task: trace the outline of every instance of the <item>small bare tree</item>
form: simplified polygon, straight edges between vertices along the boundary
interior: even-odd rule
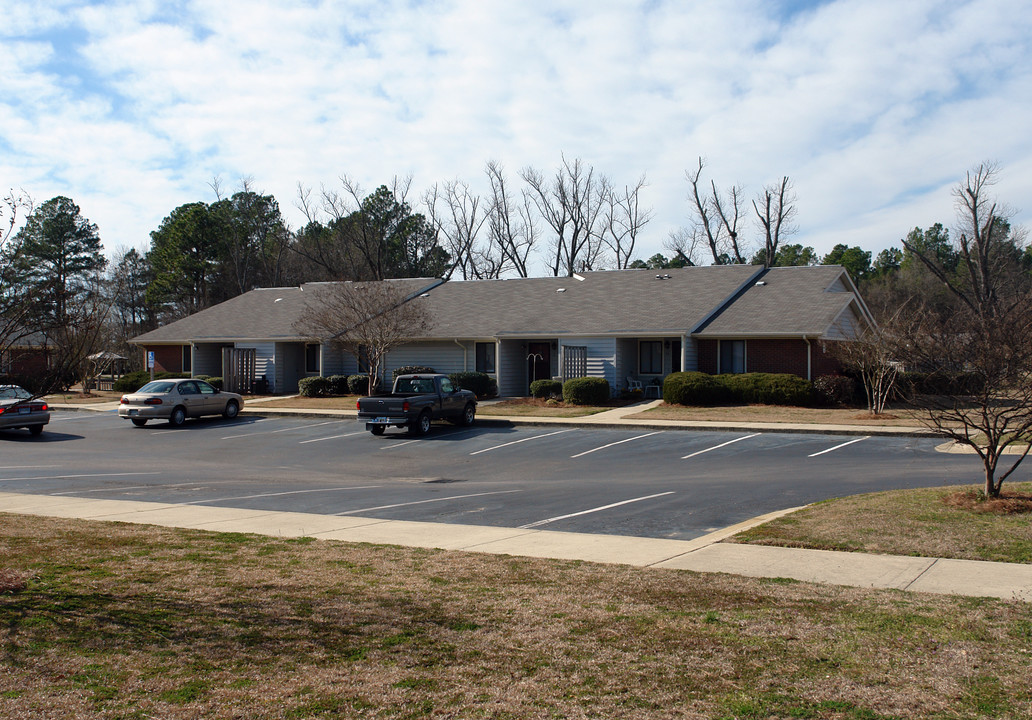
[[[705,242],[709,249],[714,264],[746,263],[740,248],[740,236],[738,227],[742,204],[742,187],[733,185],[724,195],[719,191],[715,182],[710,181],[710,190],[700,189],[701,178],[706,163],[700,156],[697,169],[684,173],[691,187],[690,199],[692,216],[689,227],[677,233],[678,240],[695,247]],[[691,257],[686,252],[684,257]]]
[[[527,185],[539,214],[554,233],[550,269],[554,276],[571,276],[576,272],[594,269],[601,254],[601,217],[610,183],[596,174],[594,168],[577,159],[572,162],[563,157],[561,166],[550,181],[539,171],[529,167],[520,172]]]
[[[529,277],[529,259],[531,252],[537,248],[539,231],[535,223],[532,198],[528,192],[521,193],[518,201],[510,192],[504,170],[499,163],[490,160],[485,169],[490,185],[490,203],[487,213],[487,220],[490,248],[497,251],[500,260],[493,263],[499,266],[496,277],[509,270],[521,277]],[[486,256],[493,259],[497,256],[490,250]]]
[[[0,357],[15,343],[30,333],[29,320],[33,307],[30,296],[24,292],[19,261],[20,257],[20,250],[15,239],[20,216],[31,215],[34,208],[32,200],[24,191],[16,192],[12,190],[0,200]]]
[[[773,264],[782,239],[794,233],[797,229],[794,223],[796,212],[793,186],[788,176],[784,176],[779,182],[766,186],[752,202],[758,225],[764,236],[764,263],[767,267]]]
[[[647,185],[644,173],[634,186],[625,186],[621,193],[610,187],[605,194],[605,203],[603,221],[603,240],[613,253],[617,269],[627,268],[632,259],[638,235],[654,216],[651,208],[642,208],[640,202],[641,192]]]
[[[426,336],[434,324],[424,298],[412,296],[403,285],[388,280],[377,282],[340,282],[317,286],[315,297],[307,302],[294,328],[303,335],[319,342],[328,341],[354,357],[360,366],[366,364],[369,369],[368,393],[373,394],[390,352],[408,340]]]
[[[894,391],[900,367],[900,362],[891,339],[891,329],[870,327],[864,330],[854,340],[837,342],[829,344],[829,354],[839,362],[845,370],[851,371],[858,376],[864,389],[869,413],[882,414]]]

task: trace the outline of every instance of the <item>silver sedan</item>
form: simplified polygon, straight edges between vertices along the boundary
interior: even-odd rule
[[[0,390],[0,429],[26,428],[34,436],[41,434],[45,425],[49,422],[50,416],[49,408],[46,402],[40,398],[35,398],[28,392],[19,386],[11,385],[1,385]]]
[[[242,396],[236,393],[221,391],[204,381],[195,379],[152,380],[135,392],[122,395],[118,412],[120,417],[131,420],[138,427],[144,426],[151,419],[167,419],[172,426],[181,426],[187,417],[199,417],[207,415],[222,415],[227,418],[236,417],[243,405]]]

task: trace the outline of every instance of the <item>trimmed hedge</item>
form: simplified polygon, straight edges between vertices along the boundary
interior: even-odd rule
[[[221,391],[224,387],[224,380],[222,377],[205,375],[204,373],[200,375],[195,375],[193,378],[204,381],[216,388]]]
[[[354,374],[347,377],[347,387],[349,394],[358,395],[366,395],[368,391],[368,374]]]
[[[533,397],[538,398],[558,398],[563,396],[563,384],[560,380],[544,379],[533,381],[530,385],[530,392]]]
[[[124,375],[113,383],[113,390],[117,392],[127,393],[131,393],[135,392],[150,381],[150,373],[147,369],[140,371],[135,371]],[[188,378],[192,376],[188,374],[167,372],[159,372],[154,375],[155,380],[163,379],[184,378]]]
[[[725,403],[734,400],[728,387],[716,377],[699,371],[671,373],[664,380],[662,391],[664,401],[670,404],[691,405],[703,406]]]
[[[480,372],[467,371],[449,374],[449,378],[455,386],[474,392],[478,399],[487,397],[491,397],[497,393],[497,386],[495,381],[490,375]]]
[[[569,379],[562,387],[562,394],[564,402],[576,405],[596,405],[603,404],[609,401],[611,395],[609,382],[605,378],[591,377]]]
[[[840,375],[820,375],[814,380],[813,385],[815,399],[824,405],[835,406],[847,406],[856,402],[857,382],[851,377]]]
[[[317,376],[301,378],[298,383],[299,387],[299,395],[306,397],[325,397],[331,395],[332,385],[329,378]]]
[[[392,380],[396,379],[399,375],[416,374],[436,374],[436,369],[426,366],[411,365],[413,366],[402,366],[395,369],[392,373]]]
[[[683,372],[667,375],[663,387],[663,398],[667,403],[674,404],[704,406],[735,402],[760,404],[805,406],[812,405],[815,396],[812,383],[796,375],[759,373],[729,374],[715,376],[699,372]]]
[[[331,387],[330,391],[332,395],[345,395],[349,394],[348,381],[348,376],[344,375],[332,375],[327,377]]]

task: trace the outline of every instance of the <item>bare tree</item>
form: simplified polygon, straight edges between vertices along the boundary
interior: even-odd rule
[[[489,262],[490,255],[478,245],[477,238],[487,218],[487,213],[481,211],[481,197],[471,192],[468,184],[458,180],[439,185],[435,183],[424,195],[423,200],[431,223],[445,240],[444,247],[451,257],[452,264],[448,272],[449,278],[458,268],[464,280],[497,277],[498,263]]]
[[[664,248],[673,255],[674,259],[680,259],[685,265],[694,266],[699,264],[699,254],[705,242],[701,236],[688,228],[682,227],[670,232],[667,239],[664,243]]]
[[[766,186],[753,201],[753,206],[759,227],[764,235],[764,264],[769,267],[773,262],[782,239],[794,233],[797,229],[794,223],[796,212],[793,186],[788,176],[784,176],[779,182]]]
[[[732,186],[724,196],[718,189],[715,182],[711,180],[709,193],[704,189],[700,191],[700,183],[705,164],[700,156],[697,169],[685,173],[691,188],[689,199],[691,203],[692,218],[688,228],[677,232],[677,243],[694,248],[704,242],[708,246],[714,264],[738,263],[743,264],[745,260],[740,248],[740,237],[738,225],[741,214],[742,190],[740,186]]]
[[[603,240],[613,252],[617,269],[627,268],[632,259],[638,235],[653,217],[651,208],[641,208],[640,195],[643,188],[647,186],[644,173],[634,186],[625,186],[621,194],[609,187],[605,195],[605,202],[603,222]]]
[[[850,341],[837,342],[829,344],[829,354],[837,360],[845,370],[850,371],[858,376],[865,392],[868,410],[871,414],[881,414],[894,392],[900,369],[899,357],[893,342],[892,330],[897,325],[891,321],[887,326],[866,328]]]
[[[15,239],[20,216],[27,216],[33,214],[34,206],[31,198],[23,191],[17,192],[12,190],[0,200],[0,357],[4,354],[11,346],[31,332],[28,321],[33,307],[31,300],[22,290],[21,272],[19,266],[20,250]]]
[[[377,282],[347,282],[331,283],[319,286],[315,296],[307,302],[295,327],[301,334],[319,342],[328,341],[355,357],[360,366],[367,363],[369,370],[368,394],[373,394],[378,380],[382,375],[387,357],[391,351],[408,340],[426,336],[433,324],[425,299],[413,296],[405,290],[403,285],[388,280]]]
[[[965,180],[953,189],[958,221],[953,235],[959,262],[956,272],[944,266],[937,256],[907,239],[903,241],[904,247],[920,260],[949,290],[961,302],[979,316],[988,317],[1012,312],[1030,300],[1027,276],[1014,260],[1026,238],[1024,229],[1012,230],[1010,224],[1013,211],[999,204],[990,189],[997,183],[1000,167],[995,162],[984,162],[966,174]]]
[[[541,172],[529,167],[520,172],[530,189],[533,201],[540,215],[555,234],[552,241],[552,253],[549,265],[554,276],[571,276],[576,272],[594,269],[599,259],[602,245],[600,220],[609,186],[605,179],[595,174],[594,168],[577,159],[571,162],[563,157],[561,166],[549,182]]]
[[[485,169],[490,185],[490,205],[487,211],[489,240],[488,258],[495,258],[494,249],[501,258],[492,264],[498,266],[494,277],[499,277],[503,272],[513,271],[520,277],[529,277],[528,261],[532,251],[536,249],[539,233],[534,218],[532,198],[528,192],[521,193],[518,201],[510,192],[502,165],[490,160]]]

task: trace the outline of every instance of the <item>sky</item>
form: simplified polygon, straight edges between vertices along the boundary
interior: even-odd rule
[[[668,234],[689,222],[687,171],[705,159],[704,179],[724,188],[742,184],[748,199],[783,176],[791,177],[797,197],[796,241],[825,254],[839,242],[877,252],[894,245],[913,227],[954,223],[952,188],[981,161],[997,161],[1002,169],[995,192],[1025,227],[1032,218],[1032,15],[1027,0],[675,0],[519,0],[374,0],[145,0],[123,1],[7,0],[0,29],[0,186],[27,191],[38,202],[65,194],[98,226],[107,251],[149,248],[150,233],[179,204],[214,200],[213,178],[232,191],[247,177],[253,189],[276,196],[287,223],[298,228],[305,219],[296,205],[298,187],[337,189],[344,174],[370,192],[395,177],[412,176],[410,200],[417,211],[423,190],[458,178],[485,193],[485,163],[500,162],[514,182],[524,166],[553,174],[564,158],[580,159],[620,187],[647,178],[641,201],[655,213],[634,254],[643,259],[663,250]],[[749,224],[744,245],[754,248],[760,237]]]

